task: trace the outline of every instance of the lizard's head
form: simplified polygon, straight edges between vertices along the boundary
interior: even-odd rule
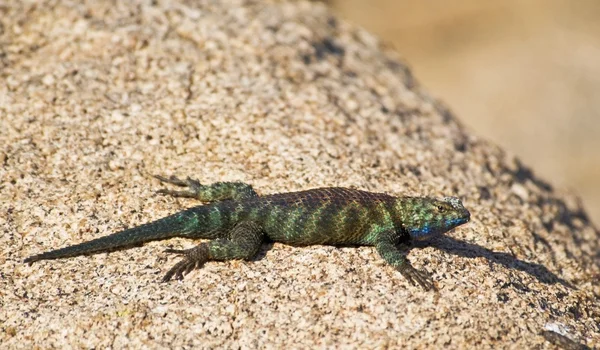
[[[409,209],[403,213],[403,224],[409,233],[412,239],[421,240],[436,235],[444,233],[458,226],[468,222],[470,219],[470,214],[459,199],[455,197],[446,197],[442,199],[426,198],[413,198],[412,204],[407,206]]]

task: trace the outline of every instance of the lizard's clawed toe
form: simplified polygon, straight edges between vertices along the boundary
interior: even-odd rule
[[[433,282],[430,277],[427,276],[427,277],[419,275],[415,277],[416,284],[420,285],[425,291],[434,290],[435,288],[435,284],[434,286]]]
[[[417,270],[411,266],[400,271],[407,280],[414,286],[418,285],[422,287],[426,291],[435,289],[435,286],[429,274],[423,271]]]
[[[187,268],[187,264],[190,262],[187,260],[182,260],[172,267],[163,278],[161,282],[167,282],[171,280],[172,278],[178,280],[182,280],[183,278],[183,273]]]
[[[182,280],[186,275],[195,269],[200,267],[209,259],[208,248],[206,244],[202,244],[190,249],[179,250],[170,248],[165,250],[166,253],[171,253],[185,256],[184,258],[173,266],[162,279],[162,282],[166,282],[172,279]]]
[[[160,175],[154,175],[152,176],[162,182],[172,184],[178,186],[188,186],[188,185],[187,181],[179,179],[179,178],[173,175],[169,177],[168,178]]]
[[[165,177],[158,175],[152,175],[161,182],[170,184],[181,187],[187,187],[187,190],[180,191],[165,189],[160,189],[156,191],[157,194],[170,195],[170,196],[186,198],[196,198],[200,191],[201,185],[199,181],[188,177],[184,180],[174,176]]]
[[[164,252],[167,253],[180,255],[184,255],[189,251],[186,249],[177,249],[167,248],[169,249],[165,249]]]
[[[192,262],[188,263],[185,269],[184,274],[185,275],[189,274],[192,271],[196,268],[197,268],[197,262]]]

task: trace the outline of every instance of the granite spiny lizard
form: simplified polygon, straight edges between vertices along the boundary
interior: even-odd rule
[[[188,188],[181,191],[162,189],[157,192],[177,197],[195,198],[210,204],[193,207],[156,221],[93,240],[25,258],[26,263],[113,251],[141,245],[146,242],[178,237],[210,240],[190,249],[184,250],[169,249],[165,252],[182,255],[183,259],[171,268],[162,280],[167,281],[173,278],[182,279],[184,275],[212,260],[250,259],[256,255],[262,243],[269,240],[295,246],[318,245],[361,245],[374,246],[383,259],[397,270],[414,285],[418,284],[428,291],[434,286],[427,273],[414,269],[402,251],[411,240],[418,240],[441,234],[470,220],[470,214],[457,197],[438,199],[423,197],[395,197],[385,194],[335,187],[259,196],[250,185],[238,182],[219,182],[209,185],[203,185],[189,177],[185,180],[155,176],[162,182]]]

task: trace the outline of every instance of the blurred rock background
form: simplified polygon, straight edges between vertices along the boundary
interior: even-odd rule
[[[575,190],[581,196],[591,218],[596,224],[600,221],[600,0],[510,0],[489,2],[476,0],[332,0],[326,2],[342,17],[376,34],[395,47],[413,69],[414,74],[429,92],[444,101],[467,126],[477,134],[492,140],[518,156],[540,176],[561,187]]]

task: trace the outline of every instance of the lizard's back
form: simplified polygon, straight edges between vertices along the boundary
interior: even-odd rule
[[[282,193],[251,198],[239,203],[234,202],[222,203],[223,209],[231,211],[235,217],[233,221],[239,221],[248,220],[256,222],[261,225],[268,237],[274,241],[296,245],[327,244],[368,244],[366,237],[370,224],[387,215],[387,206],[393,198],[389,195],[345,188],[331,187],[314,189],[296,192]]]

